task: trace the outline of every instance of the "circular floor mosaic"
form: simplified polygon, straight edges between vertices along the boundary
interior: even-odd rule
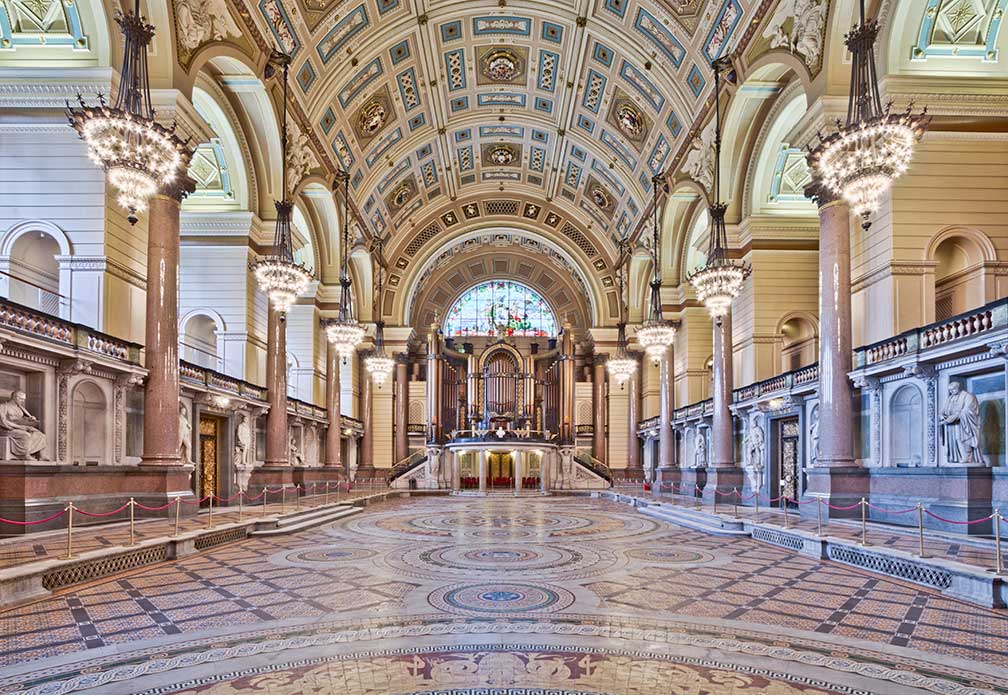
[[[674,565],[679,564],[686,565],[705,564],[714,560],[714,556],[708,553],[689,549],[670,547],[660,547],[658,548],[638,548],[627,550],[626,555],[633,559],[664,565]]]
[[[507,615],[544,612],[553,613],[567,608],[574,603],[574,595],[561,587],[520,583],[495,583],[452,585],[436,589],[428,597],[428,603],[437,609],[464,615]]]
[[[503,579],[513,579],[530,577],[556,579],[560,578],[569,579],[600,575],[612,568],[618,560],[617,555],[609,550],[586,547],[582,550],[566,545],[530,542],[524,544],[485,542],[474,546],[461,544],[411,547],[403,551],[398,550],[387,552],[383,559],[398,575],[433,580],[474,578],[474,576],[485,575]]]
[[[276,564],[289,566],[316,567],[328,565],[337,565],[345,563],[357,563],[371,558],[376,555],[376,551],[360,547],[348,547],[328,545],[282,552],[271,556],[270,561]]]

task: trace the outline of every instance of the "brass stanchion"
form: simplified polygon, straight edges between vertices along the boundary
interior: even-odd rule
[[[324,504],[327,506],[329,503],[329,482],[328,479],[325,483],[325,491]]]
[[[285,514],[285,507],[286,489],[286,485],[282,483],[281,488],[281,515]]]
[[[784,528],[789,530],[789,522],[788,505],[786,495],[782,493],[780,499],[783,511],[784,517]]]
[[[268,485],[264,485],[263,490],[262,496],[263,498],[262,515],[264,518],[267,514],[267,505],[268,489]]]
[[[1002,517],[998,509],[994,510],[993,519],[995,527],[995,574],[999,575],[1003,573],[1003,569],[1001,545],[1001,535],[1000,526]]]
[[[861,543],[862,546],[868,546],[866,533],[867,533],[866,525],[867,507],[867,502],[863,496],[860,501],[861,509],[862,526]]]
[[[300,511],[300,499],[301,497],[299,484],[295,484],[294,488],[295,494],[295,499],[296,509]]]
[[[176,497],[175,504],[174,536],[177,537],[179,534],[180,510],[182,502],[181,497]]]
[[[817,503],[817,536],[822,537],[822,497],[816,497]]]
[[[130,516],[130,538],[129,545],[131,546],[135,545],[135,504],[134,499],[132,496],[129,500]]]
[[[754,514],[756,523],[760,523],[759,508],[759,500],[760,494],[757,490],[754,500]]]
[[[239,508],[238,513],[238,521],[242,523],[243,517],[243,504],[244,490],[240,490],[238,496],[238,504]]]
[[[923,517],[923,506],[921,502],[916,503],[918,515],[919,547],[919,552],[918,554],[920,558],[925,558],[924,536]]]
[[[719,512],[717,510],[718,492],[719,492],[716,485],[713,491],[713,512],[715,515]]]
[[[702,491],[695,485],[693,490],[694,494],[694,498],[696,503],[696,510],[701,512],[702,508]],[[697,496],[698,491],[700,494],[700,496]]]
[[[736,487],[733,490],[733,515],[735,519],[739,519],[738,506],[741,495],[740,491]]]
[[[208,528],[213,528],[213,508],[214,496],[212,492],[209,496],[209,505],[208,524]]]
[[[67,529],[66,555],[65,559],[71,559],[73,556],[72,543],[73,521],[73,516],[74,506],[72,502],[69,502],[66,510],[68,514]]]

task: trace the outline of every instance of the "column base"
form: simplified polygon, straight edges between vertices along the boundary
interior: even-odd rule
[[[254,468],[250,477],[248,487],[248,494],[253,497],[260,494],[265,486],[273,490],[281,486],[292,486],[294,482],[294,468],[290,466],[263,465]]]
[[[685,468],[681,470],[681,476],[679,488],[682,495],[689,497],[702,497],[708,480],[708,469],[704,468]]]
[[[339,485],[345,482],[345,476],[341,470],[335,467],[294,467],[292,474],[293,484],[300,485],[303,491],[302,495],[313,494],[311,495],[325,494],[325,484],[329,483],[330,492],[335,493]]]
[[[120,465],[80,466],[42,462],[0,461],[0,517],[18,521],[31,521],[48,517],[61,511],[71,502],[77,507],[92,513],[107,513],[119,508],[131,498],[146,507],[160,507],[179,497],[190,501],[194,499],[190,486],[191,469],[182,466]],[[63,514],[50,522],[28,526],[0,524],[0,535],[18,535],[65,528],[68,519]],[[74,515],[74,527],[129,519],[129,512],[125,510],[118,515],[95,520],[78,514]],[[134,518],[174,518],[174,505],[157,512],[150,512],[137,508]],[[183,504],[179,512],[182,517],[197,514],[196,505]]]
[[[718,504],[731,505],[736,499],[733,491],[737,490],[741,493],[744,483],[744,472],[741,468],[734,466],[715,466],[706,468],[706,483],[703,487],[702,495],[704,502],[714,504],[715,498]]]
[[[813,467],[806,470],[808,485],[804,497],[820,497],[824,505],[828,503],[834,507],[847,507],[858,504],[862,498],[870,499],[870,470],[861,466]],[[860,507],[856,506],[847,510],[842,510],[824,507],[823,513],[830,518],[860,518],[861,512]],[[801,517],[815,518],[817,514],[816,505],[810,504],[801,506]]]

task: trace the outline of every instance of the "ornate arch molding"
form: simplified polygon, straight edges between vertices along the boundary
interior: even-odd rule
[[[66,233],[58,226],[50,222],[42,220],[27,220],[14,225],[7,230],[0,239],[0,257],[9,257],[17,240],[22,236],[31,232],[42,232],[52,237],[58,244],[61,256],[72,256],[72,245]]]
[[[941,243],[951,238],[965,238],[973,243],[982,255],[981,262],[985,263],[998,262],[997,249],[987,234],[976,228],[952,225],[939,230],[930,240],[923,254],[923,261],[934,261],[937,250]]]
[[[402,320],[403,324],[421,328],[432,323],[436,312],[442,318],[463,293],[479,283],[492,280],[512,280],[526,285],[538,292],[549,304],[560,324],[569,319],[576,329],[584,330],[591,325],[595,307],[588,304],[589,296],[568,270],[557,265],[552,258],[531,253],[523,246],[493,247],[472,245],[470,253],[451,253],[442,264],[431,264],[431,271],[413,288],[408,306]],[[437,282],[430,282],[436,272]]]

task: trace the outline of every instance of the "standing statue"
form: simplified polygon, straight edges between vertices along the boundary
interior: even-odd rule
[[[185,404],[180,401],[179,408],[179,421],[178,425],[179,433],[179,439],[178,448],[180,458],[183,464],[189,464],[193,463],[192,454],[192,425],[189,416],[188,410]]]
[[[694,467],[700,469],[707,467],[707,447],[706,436],[702,428],[697,428],[695,440]]]
[[[815,407],[812,412],[809,433],[809,467],[813,468],[817,467],[819,455],[819,414],[818,407]]]
[[[752,491],[757,492],[762,488],[764,469],[764,453],[765,437],[763,429],[758,421],[758,416],[753,416],[744,443],[743,462],[748,482]]]
[[[984,463],[979,447],[980,429],[980,421],[979,402],[975,395],[963,389],[961,382],[953,381],[948,385],[948,397],[942,410],[940,422],[942,426],[941,434],[946,453],[946,462],[952,464],[969,464]]]
[[[26,394],[22,391],[16,391],[7,400],[0,402],[0,433],[8,437],[11,456],[17,459],[28,459],[41,460],[43,452],[47,449],[47,440],[45,435],[38,427],[40,421],[25,408]]]
[[[236,486],[241,490],[247,490],[248,483],[251,476],[253,466],[248,462],[248,455],[251,442],[251,430],[248,420],[248,416],[244,413],[240,413],[238,425],[236,427],[233,460]]]

